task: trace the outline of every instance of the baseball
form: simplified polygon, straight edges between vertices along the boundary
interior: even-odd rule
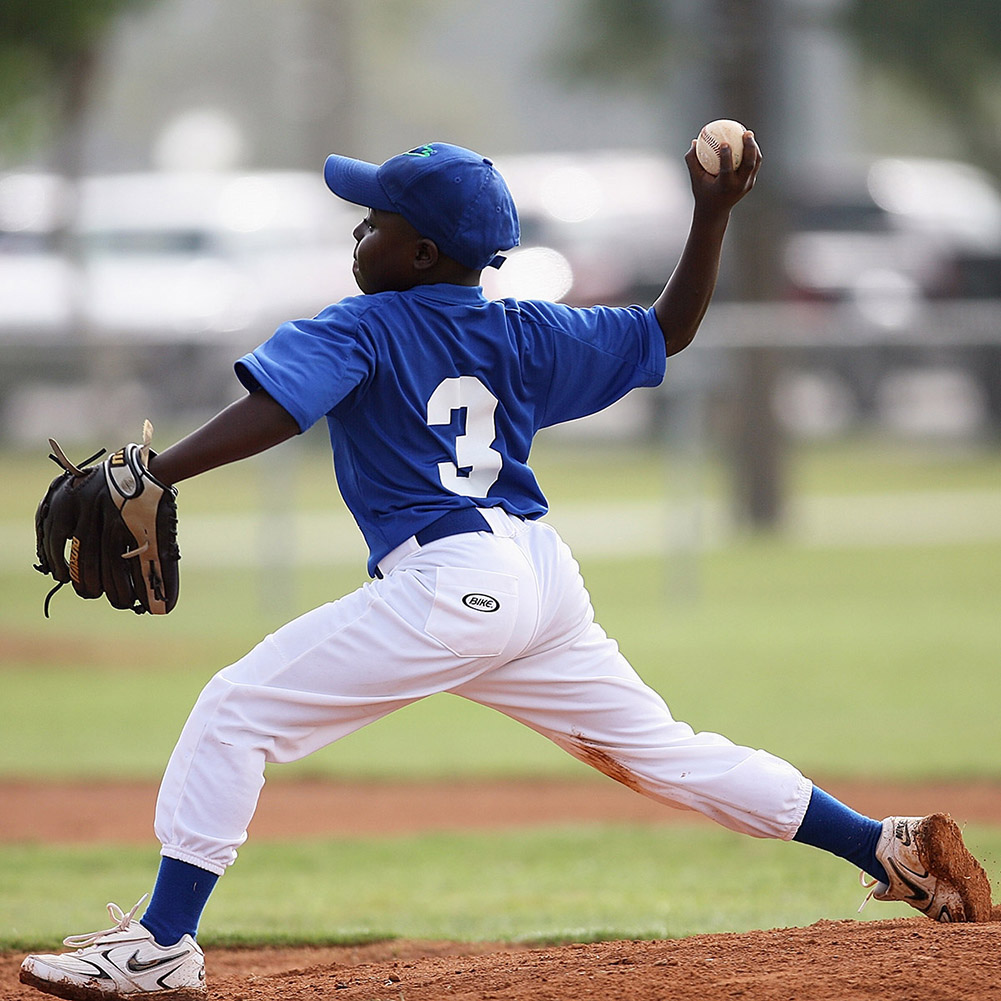
[[[721,119],[706,124],[702,129],[696,141],[696,153],[700,163],[706,171],[712,174],[718,174],[720,169],[719,149],[724,143],[730,146],[734,170],[740,165],[743,152],[743,134],[746,130],[742,124],[732,120]]]

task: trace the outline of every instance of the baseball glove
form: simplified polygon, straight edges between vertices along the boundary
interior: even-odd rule
[[[53,480],[38,507],[35,518],[37,571],[53,577],[57,583],[45,598],[44,611],[47,618],[51,597],[68,582],[83,599],[105,596],[113,607],[141,613],[167,614],[175,607],[179,590],[176,499],[176,489],[159,483],[148,470],[152,425],[144,423],[143,445],[127,444],[98,465],[89,465],[104,455],[104,449],[76,467],[53,439],[48,440],[53,451],[50,457],[65,471]]]

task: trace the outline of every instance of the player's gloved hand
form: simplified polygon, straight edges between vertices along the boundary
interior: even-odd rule
[[[57,583],[44,602],[46,617],[51,596],[69,581],[78,595],[87,599],[105,596],[113,607],[157,614],[170,613],[177,601],[179,590],[176,489],[159,482],[148,470],[152,426],[145,422],[143,445],[128,443],[97,466],[88,465],[103,454],[103,450],[78,466],[69,461],[57,443],[50,438],[54,459],[65,471],[53,480],[38,507],[35,518],[37,563],[35,569],[54,578]]]

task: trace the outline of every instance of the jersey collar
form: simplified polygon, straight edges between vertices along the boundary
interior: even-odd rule
[[[449,283],[437,283],[439,284],[417,285],[408,291],[415,296],[433,301],[457,304],[472,304],[486,301],[483,291],[482,286],[468,286]]]

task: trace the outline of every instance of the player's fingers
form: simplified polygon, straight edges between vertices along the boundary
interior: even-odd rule
[[[762,158],[760,150],[752,132],[746,130],[743,136],[743,148],[741,161],[739,165],[733,172],[735,178],[739,183],[744,194],[753,187],[757,173],[760,167]]]
[[[688,170],[690,182],[693,192],[697,195],[706,182],[707,173],[698,159],[695,140],[693,140],[691,145],[684,158]]]

